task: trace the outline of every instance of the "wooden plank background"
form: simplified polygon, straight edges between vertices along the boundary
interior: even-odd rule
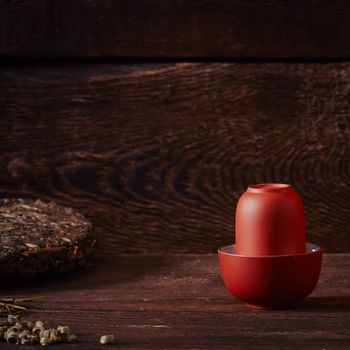
[[[78,64],[1,66],[0,73],[0,189],[3,195],[38,196],[78,208],[93,220],[99,233],[100,251],[106,254],[120,253],[213,252],[220,246],[234,242],[234,210],[238,197],[249,183],[266,182],[291,182],[303,197],[307,218],[308,241],[323,245],[329,253],[350,251],[350,195],[349,191],[350,157],[350,121],[349,117],[350,85],[350,64],[296,64],[168,63],[164,64]]]
[[[127,58],[162,58],[167,57],[200,58],[271,59],[339,59],[350,58],[350,47],[348,43],[350,35],[350,2],[345,0],[297,0],[289,1],[267,0],[172,0],[168,1],[158,0],[93,0],[57,0],[53,1],[41,0],[12,0],[0,2],[0,57],[40,58],[60,58],[64,57],[89,58]]]

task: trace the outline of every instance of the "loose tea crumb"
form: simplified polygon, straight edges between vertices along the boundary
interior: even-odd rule
[[[57,329],[60,335],[64,336],[68,336],[70,333],[70,328],[67,326],[58,326]]]
[[[77,341],[78,340],[77,336],[73,334],[69,334],[67,337],[67,342],[72,343]]]
[[[57,328],[49,328],[47,324],[40,320],[34,321],[28,321],[22,322],[19,315],[9,314],[7,321],[1,322],[0,329],[0,341],[5,341],[10,344],[23,345],[41,344],[43,346],[47,346],[47,345],[67,342],[76,342],[77,338],[75,335],[70,333],[70,328],[67,326],[57,326]]]
[[[40,340],[40,344],[44,346],[45,346],[51,343],[49,338],[45,337],[41,337]]]
[[[19,315],[9,314],[8,316],[8,320],[7,318],[9,324],[16,324],[14,323],[18,322],[19,318]]]
[[[5,334],[5,338],[7,342],[7,343],[12,344],[19,344],[20,340],[18,334],[14,332],[6,332]]]
[[[45,326],[43,321],[39,320],[37,320],[36,322],[35,320],[34,327],[39,328],[44,328],[44,326]]]
[[[100,338],[100,344],[112,344],[114,341],[114,335],[102,335]]]
[[[33,337],[32,337],[29,335],[24,335],[21,337],[20,335],[20,341],[21,345],[32,345],[33,343]]]

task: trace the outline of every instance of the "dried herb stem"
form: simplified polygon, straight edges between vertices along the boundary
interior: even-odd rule
[[[33,302],[41,298],[39,297],[15,297],[13,298],[0,298],[0,316],[6,317],[10,314],[17,314],[23,312],[28,309],[27,308],[27,307],[19,304]]]

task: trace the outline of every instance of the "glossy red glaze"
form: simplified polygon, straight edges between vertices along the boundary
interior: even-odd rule
[[[227,289],[236,297],[246,302],[251,306],[255,307],[273,309],[286,308],[292,306],[299,301],[307,297],[315,288],[319,278],[322,261],[322,249],[318,246],[311,244],[307,244],[307,252],[302,254],[295,255],[269,256],[249,257],[236,254],[235,245],[224,247],[218,250],[218,254],[220,266],[221,274]]]
[[[240,198],[237,206],[236,215],[236,240],[237,254],[249,256],[295,254],[305,253],[306,241],[304,210],[302,201],[298,194],[294,191],[290,185],[284,184],[259,184],[249,186],[247,190]]]

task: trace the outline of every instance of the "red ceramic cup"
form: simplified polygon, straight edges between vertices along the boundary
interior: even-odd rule
[[[240,198],[237,206],[236,215],[236,251],[238,255],[253,256],[282,255],[303,254],[306,250],[306,241],[304,211],[302,200],[289,184],[257,184],[255,185],[250,185],[247,190]]]

